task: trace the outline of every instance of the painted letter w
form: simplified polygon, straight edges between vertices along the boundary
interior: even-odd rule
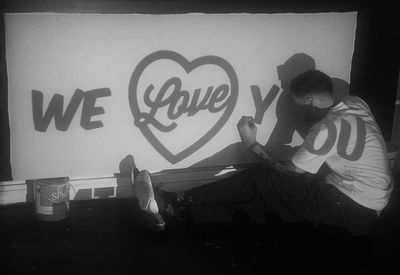
[[[52,118],[54,117],[56,129],[62,131],[66,131],[68,128],[84,96],[84,91],[77,89],[72,97],[70,102],[67,107],[64,114],[64,99],[63,95],[58,94],[54,94],[49,104],[45,113],[43,115],[43,99],[44,97],[42,91],[32,90],[32,107],[34,127],[36,131],[45,132],[47,129]]]

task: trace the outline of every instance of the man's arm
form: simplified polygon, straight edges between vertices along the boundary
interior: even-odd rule
[[[283,163],[275,161],[269,156],[264,152],[263,146],[256,142],[249,147],[249,148],[252,152],[258,156],[261,160],[267,163],[271,166],[276,170],[283,172],[292,172],[302,174],[306,172],[306,171],[294,165],[292,161],[288,161]]]
[[[245,144],[247,148],[262,159],[262,161],[266,162],[275,169],[279,171],[287,173],[290,172],[303,174],[307,171],[295,166],[291,161],[286,164],[282,164],[273,160],[270,156],[268,156],[261,145],[256,141],[257,129],[253,121],[253,118],[248,116],[243,116],[237,124],[238,131],[243,143]]]

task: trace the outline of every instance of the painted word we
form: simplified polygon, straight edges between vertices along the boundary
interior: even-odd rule
[[[43,115],[43,101],[44,97],[42,92],[37,90],[32,90],[32,106],[34,127],[36,131],[42,132],[46,131],[52,118],[54,117],[56,130],[66,131],[68,128],[76,112],[82,101],[83,103],[80,124],[82,128],[88,130],[103,127],[103,124],[101,120],[91,121],[91,117],[105,113],[104,108],[95,106],[96,100],[101,97],[106,97],[111,95],[111,92],[109,88],[99,88],[101,89],[90,90],[85,92],[79,89],[76,89],[63,115],[64,96],[56,93],[52,98],[45,113]]]

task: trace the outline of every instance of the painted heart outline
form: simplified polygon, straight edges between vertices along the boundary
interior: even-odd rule
[[[165,50],[161,50],[152,53],[145,57],[136,67],[131,77],[129,85],[129,103],[131,111],[135,121],[140,117],[141,113],[137,98],[137,87],[141,75],[146,68],[153,62],[164,59],[172,60],[181,66],[186,72],[188,74],[195,69],[203,65],[215,65],[223,69],[226,73],[230,82],[231,93],[228,100],[231,100],[231,104],[228,104],[222,115],[211,129],[207,132],[191,145],[182,151],[176,154],[171,153],[159,140],[152,132],[147,125],[135,123],[145,137],[154,148],[168,161],[172,164],[174,164],[186,158],[195,152],[203,146],[216,135],[229,119],[236,105],[238,94],[238,79],[235,71],[231,65],[224,59],[218,56],[209,55],[200,57],[192,61],[188,60],[180,54],[173,51]]]

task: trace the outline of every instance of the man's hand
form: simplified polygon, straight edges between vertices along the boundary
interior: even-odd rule
[[[242,117],[237,124],[238,131],[242,141],[247,147],[249,147],[256,141],[257,129],[253,121],[253,118],[249,116],[242,116]]]

